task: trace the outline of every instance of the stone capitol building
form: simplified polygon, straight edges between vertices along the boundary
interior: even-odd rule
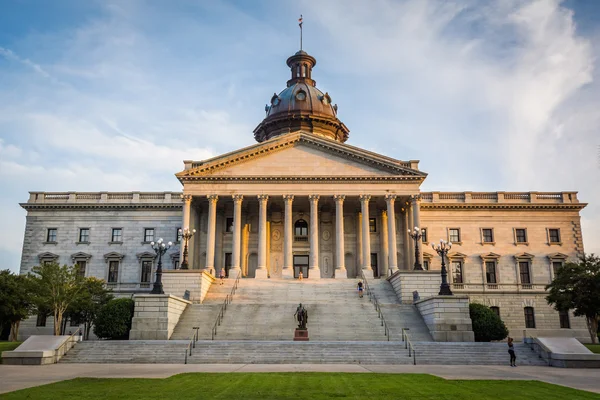
[[[355,286],[358,279],[366,278],[369,283],[388,281],[403,305],[438,295],[442,259],[431,247],[442,239],[453,244],[445,260],[450,288],[457,299],[489,305],[500,316],[516,339],[526,334],[574,337],[589,342],[585,320],[568,312],[557,312],[545,302],[545,287],[564,262],[576,260],[584,252],[579,212],[587,205],[579,201],[576,192],[423,192],[420,188],[427,176],[416,160],[399,160],[349,145],[349,129],[338,117],[338,106],[329,94],[319,90],[312,75],[317,59],[301,50],[286,60],[292,74],[284,89],[270,98],[265,117],[254,130],[256,144],[205,160],[186,160],[176,176],[182,186],[182,192],[31,192],[22,207],[28,212],[20,271],[24,275],[37,265],[53,261],[76,266],[81,275],[102,278],[117,296],[143,298],[152,291],[158,260],[149,243],[162,239],[175,243],[162,258],[164,292],[200,304],[222,269],[229,280],[241,276],[240,286],[249,281],[298,282],[301,275],[304,285],[343,281]],[[52,319],[42,315],[22,322],[21,337],[51,332]],[[430,328],[434,340],[462,340],[457,337],[439,335]],[[189,240],[183,239],[181,231],[194,233]],[[416,226],[423,237],[412,238]],[[419,310],[429,327],[428,317],[420,306]]]

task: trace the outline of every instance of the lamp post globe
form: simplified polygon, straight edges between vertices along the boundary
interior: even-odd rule
[[[421,239],[423,235],[422,231],[417,227],[415,226],[412,231],[408,228],[408,233],[410,237],[414,240],[415,244],[415,257],[414,270],[423,270],[423,268],[420,261],[419,242]]]
[[[189,269],[188,256],[188,243],[192,236],[196,233],[195,229],[191,230],[188,228],[184,228],[186,229],[179,229],[179,232],[184,242],[184,247],[183,256],[181,264],[181,270],[185,270]]]
[[[439,295],[453,295],[453,294],[447,280],[447,271],[445,263],[445,259],[448,253],[452,246],[452,243],[446,242],[442,239],[440,239],[440,244],[436,245],[432,243],[433,250],[437,252],[442,258],[441,271],[441,279],[442,281],[440,287]]]
[[[152,289],[151,294],[164,294],[162,282],[162,257],[172,245],[172,242],[164,243],[162,237],[156,242],[151,242],[150,244],[152,248],[158,257],[158,263],[156,273],[156,279]]]

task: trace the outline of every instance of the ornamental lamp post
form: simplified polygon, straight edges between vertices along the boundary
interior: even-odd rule
[[[453,294],[447,280],[447,272],[445,264],[445,258],[451,248],[452,244],[453,243],[447,242],[440,238],[440,244],[436,245],[432,243],[432,248],[440,255],[442,259],[441,270],[441,277],[442,281],[441,283],[439,295],[453,295]]]
[[[423,233],[419,228],[415,226],[413,231],[409,230],[408,228],[408,233],[411,238],[415,241],[415,257],[414,270],[423,270],[423,268],[420,262],[419,244],[419,240],[423,237]]]
[[[188,228],[183,229],[185,230],[179,229],[179,233],[183,239],[184,241],[184,247],[183,258],[180,269],[185,270],[189,269],[188,268],[188,242],[191,237],[196,233],[195,229],[191,230]]]
[[[156,278],[151,294],[164,294],[162,282],[162,257],[166,252],[172,245],[172,242],[164,243],[162,237],[156,242],[151,242],[150,244],[152,248],[158,257],[158,264],[156,272]]]

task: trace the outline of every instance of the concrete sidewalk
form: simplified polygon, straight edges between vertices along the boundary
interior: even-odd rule
[[[107,378],[164,378],[181,373],[200,372],[222,372],[226,373],[245,372],[336,372],[359,373],[419,373],[430,374],[447,379],[489,380],[494,379],[517,380],[536,380],[583,390],[600,393],[600,382],[597,369],[567,369],[527,366],[512,368],[508,366],[446,366],[424,365],[417,366],[405,365],[369,365],[347,364],[198,364],[191,365],[175,364],[54,364],[46,366],[18,366],[0,365],[0,393],[22,389],[80,377]]]

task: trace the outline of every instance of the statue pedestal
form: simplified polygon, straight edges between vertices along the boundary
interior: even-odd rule
[[[309,341],[308,332],[308,331],[309,330],[305,329],[296,328],[295,330],[294,339],[292,340],[297,341]]]

